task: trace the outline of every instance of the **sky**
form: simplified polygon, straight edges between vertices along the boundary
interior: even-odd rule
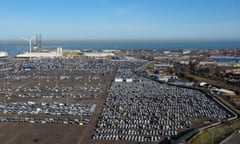
[[[53,40],[240,40],[240,0],[0,0],[0,40],[17,40],[23,37],[30,37],[35,34],[41,33],[44,39]]]

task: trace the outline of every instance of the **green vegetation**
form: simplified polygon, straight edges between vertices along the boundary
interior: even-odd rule
[[[189,131],[185,134],[176,140],[171,142],[173,143],[171,144],[175,144],[184,143],[190,138],[197,133],[198,133],[198,130],[196,129],[192,129],[194,130]]]
[[[193,139],[189,142],[192,144],[206,144],[217,143],[221,142],[223,139],[230,135],[236,130],[240,128],[240,119],[238,119],[236,120],[227,122],[221,125],[203,131]]]
[[[148,63],[144,68],[145,70],[148,69],[153,69],[154,68],[154,64],[157,62],[150,62],[152,63]]]
[[[188,73],[184,75],[185,77],[185,78],[193,80],[193,81],[206,82],[212,85],[220,88],[229,89],[237,92],[240,93],[240,90],[238,86],[233,86],[226,83],[222,81],[213,80],[208,78],[200,77],[195,75],[189,74]]]

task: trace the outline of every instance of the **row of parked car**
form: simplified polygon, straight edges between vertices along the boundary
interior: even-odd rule
[[[229,113],[215,102],[200,91],[181,87],[171,86],[166,84],[162,84],[143,77],[134,73],[134,69],[140,64],[137,61],[135,66],[133,62],[124,67],[123,65],[119,66],[115,78],[128,78],[134,80],[129,82],[125,81],[114,81],[112,84],[106,99],[105,105],[96,126],[96,130],[93,139],[106,140],[123,140],[140,142],[153,141],[160,141],[164,138],[178,135],[178,132],[184,129],[190,129],[195,126],[193,125],[194,120],[201,119],[208,119],[223,120],[232,116]]]
[[[0,122],[19,122],[32,123],[51,124],[75,124],[79,125],[86,124],[89,122],[89,119],[69,118],[48,118],[50,117],[45,118],[27,117],[0,117]]]
[[[30,97],[35,98],[65,98],[69,97],[81,99],[95,98],[99,97],[99,96],[103,91],[102,89],[98,87],[94,87],[90,86],[88,87],[84,86],[78,87],[69,87],[63,86],[59,87],[55,87],[41,86],[43,87],[37,86],[33,86],[35,87],[16,87],[0,88],[0,90],[4,91],[6,97],[19,97],[26,98]]]
[[[71,104],[52,102],[54,103],[37,103],[29,101],[27,102],[15,102],[5,103],[1,102],[0,105],[0,112],[6,113],[9,114],[20,114],[18,115],[25,114],[42,114],[51,115],[70,116],[91,116],[95,110],[96,104],[89,104],[81,103]]]

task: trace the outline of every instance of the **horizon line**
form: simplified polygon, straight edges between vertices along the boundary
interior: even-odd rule
[[[44,39],[41,41],[48,42],[240,42],[240,38],[235,38],[237,39]],[[0,41],[1,43],[6,42],[15,42],[26,43],[23,40],[19,39],[0,39]]]

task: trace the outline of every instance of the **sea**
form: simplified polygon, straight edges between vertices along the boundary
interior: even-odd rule
[[[54,41],[56,42],[43,42],[42,44],[42,48],[55,49],[58,47],[62,47],[63,49],[72,50],[97,50],[110,49],[131,50],[170,50],[189,49],[233,49],[240,48],[240,41],[218,42],[172,42],[150,41],[119,41],[121,42],[114,41],[86,42],[67,42],[59,41],[61,42]],[[10,57],[14,57],[15,55],[29,51],[29,47],[28,43],[18,42],[20,43],[14,42],[0,42],[0,51],[6,51]]]

